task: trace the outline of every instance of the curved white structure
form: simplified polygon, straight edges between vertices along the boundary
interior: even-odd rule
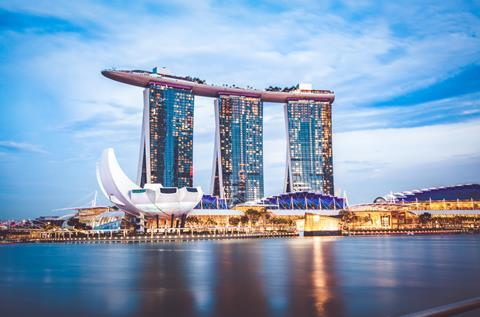
[[[109,148],[103,151],[100,160],[97,164],[97,180],[105,196],[115,205],[120,209],[131,214],[138,215],[142,213],[176,217],[188,214],[200,201],[203,195],[203,192],[200,187],[186,187],[182,188],[170,187],[164,187],[160,184],[147,184],[142,188],[130,180],[120,168],[113,149]]]

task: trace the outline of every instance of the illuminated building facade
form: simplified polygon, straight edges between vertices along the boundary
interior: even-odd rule
[[[263,163],[263,103],[260,98],[243,96],[223,95],[215,100],[216,129],[214,162],[212,182],[212,190],[213,194],[225,199],[230,206],[247,201],[262,199],[264,192]]]
[[[191,187],[193,182],[193,138],[194,96],[191,90],[171,87],[152,83],[144,91],[144,111],[138,177],[137,181],[142,188],[145,183],[159,183],[166,187]]]
[[[317,192],[329,195],[334,195],[333,176],[332,143],[331,103],[327,102],[303,100],[297,100],[293,101],[288,101],[285,105],[285,119],[287,132],[287,159],[285,189],[286,192],[297,192],[306,191]]]
[[[272,196],[262,199],[261,203],[270,207],[268,209],[295,210],[339,210],[347,208],[347,202],[345,198],[321,194],[317,192],[291,192]]]

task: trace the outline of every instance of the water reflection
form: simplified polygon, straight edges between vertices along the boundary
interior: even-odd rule
[[[288,316],[343,316],[341,302],[341,298],[337,291],[337,279],[335,267],[335,256],[333,247],[335,240],[334,238],[320,237],[316,238],[293,240],[288,244],[289,264],[290,271],[288,275],[289,279],[288,286],[289,291],[288,308]]]
[[[214,286],[215,306],[214,316],[269,316],[265,292],[260,267],[260,251],[259,246],[251,241],[245,241],[242,243],[223,243],[217,244],[214,252],[216,260],[214,264],[216,274],[221,277]]]
[[[313,247],[313,257],[312,262],[313,266],[312,275],[313,293],[315,301],[315,305],[317,316],[334,315],[343,315],[340,302],[341,298],[336,292],[336,287],[337,283],[336,278],[335,271],[333,267],[334,263],[334,254],[332,251],[332,242],[337,238],[324,238],[324,241],[320,238],[314,238]]]
[[[210,316],[212,315],[215,298],[213,289],[217,282],[218,275],[215,272],[214,263],[215,259],[210,250],[212,246],[205,245],[203,246],[192,246],[196,251],[191,253],[185,268],[184,274],[188,277],[188,282],[193,295],[195,310],[198,316]]]
[[[138,310],[134,315],[147,316],[157,316],[167,314],[174,311],[177,316],[190,316],[194,315],[194,308],[192,305],[194,298],[187,279],[188,276],[184,274],[186,264],[190,259],[190,253],[183,245],[178,248],[174,245],[160,246],[161,247],[153,248],[146,248],[139,256],[139,267],[135,269],[138,275],[136,290],[139,294],[140,302],[138,306]]]
[[[69,245],[65,244],[33,245],[14,245],[0,247],[0,316],[233,316],[396,316],[480,295],[480,272],[475,264],[480,262],[480,235],[443,237],[304,238],[255,240],[201,241],[185,243],[121,245]]]
[[[187,245],[164,246],[160,249],[145,249],[142,255],[138,257],[138,287],[140,301],[137,314],[147,316],[153,316],[163,312],[175,312],[179,316],[312,316],[341,314],[340,296],[336,293],[336,280],[332,248],[333,238],[314,238],[313,243],[309,240],[291,239],[286,244],[284,240],[265,241],[249,240],[242,241],[198,242]]]
[[[272,243],[269,240],[269,243],[263,243],[260,251],[262,276],[265,292],[267,295],[266,301],[271,315],[281,317],[287,316],[289,302],[288,298],[289,292],[288,283],[290,270],[289,265],[289,249],[285,244],[279,243]]]

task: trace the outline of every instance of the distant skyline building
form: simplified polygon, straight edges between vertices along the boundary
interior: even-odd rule
[[[233,205],[263,198],[264,192],[263,161],[263,103],[261,99],[256,97],[238,96],[231,95],[227,96],[223,95],[215,100],[215,119],[216,123],[214,164],[212,174],[212,194],[225,199],[229,205]]]
[[[128,84],[146,88],[144,92],[144,112],[138,174],[138,183],[141,187],[148,183],[160,183],[164,186],[171,187],[192,186],[193,174],[193,124],[194,96],[202,96],[215,98],[215,150],[213,162],[211,189],[213,194],[225,199],[229,205],[262,199],[264,194],[263,149],[263,102],[283,103],[285,108],[287,139],[287,164],[284,189],[290,192],[307,191],[330,195],[334,194],[332,151],[332,138],[331,107],[335,97],[334,92],[327,90],[314,90],[310,85],[302,84],[292,87],[270,87],[264,90],[206,84],[204,80],[187,76],[183,77],[171,75],[164,69],[155,68],[153,72],[120,70],[103,70],[102,74],[111,79]]]
[[[285,192],[294,192],[305,191],[318,192],[334,196],[333,172],[332,137],[331,112],[331,102],[300,100],[295,101],[289,101],[284,106],[287,135],[287,152],[285,186]]]
[[[194,96],[191,90],[168,87],[164,85],[152,84],[144,90],[144,107],[141,142],[139,166],[137,183],[141,186],[147,183],[160,183],[166,187],[191,187],[193,183],[193,135],[194,113]]]

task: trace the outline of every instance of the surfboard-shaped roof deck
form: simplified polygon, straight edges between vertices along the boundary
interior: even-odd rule
[[[251,88],[243,88],[231,86],[225,86],[211,85],[195,78],[170,75],[166,73],[137,70],[117,70],[111,69],[102,71],[103,75],[108,78],[123,83],[140,87],[148,87],[155,84],[162,85],[173,88],[191,90],[194,95],[209,97],[218,97],[222,95],[234,95],[259,98],[266,102],[283,103],[296,100],[312,100],[332,103],[335,98],[334,92],[329,90],[322,90],[306,89],[300,86],[298,89],[294,89],[287,91],[281,91],[259,90]]]

